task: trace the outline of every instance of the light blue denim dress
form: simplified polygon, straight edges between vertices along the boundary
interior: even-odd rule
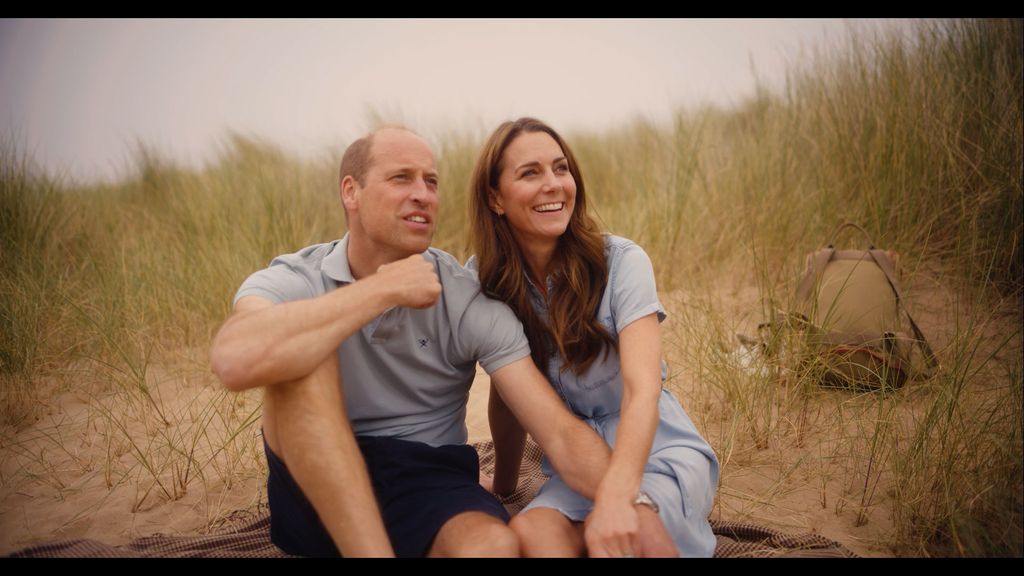
[[[711,557],[717,543],[707,518],[712,506],[719,475],[719,464],[714,453],[671,392],[663,388],[659,403],[660,420],[642,481],[642,487],[659,506],[661,520],[672,536],[680,556]],[[638,245],[624,238],[608,235],[606,239],[606,253],[609,265],[609,281],[598,310],[600,321],[616,341],[621,330],[634,321],[654,313],[663,321],[665,313],[658,299],[652,265],[648,256]],[[619,423],[623,386],[618,354],[613,353],[600,357],[584,375],[578,377],[570,370],[561,373],[562,359],[556,354],[550,361],[547,377],[570,410],[586,422],[613,448]],[[555,508],[573,521],[583,521],[593,508],[593,503],[569,488],[544,458],[543,472],[551,477],[525,510],[540,507]],[[534,305],[544,319],[547,314],[541,294],[531,285]],[[662,379],[666,376],[666,365],[662,361]]]

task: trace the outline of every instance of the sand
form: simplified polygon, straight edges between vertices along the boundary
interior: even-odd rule
[[[205,363],[205,350],[165,355],[172,360],[151,365],[145,381],[150,394],[121,386],[52,386],[56,392],[41,406],[42,418],[18,429],[8,426],[0,430],[0,552],[5,554],[28,545],[56,538],[91,538],[115,545],[152,533],[198,533],[213,529],[234,510],[250,510],[265,505],[265,469],[258,423],[246,425],[258,414],[260,392],[232,395],[221,390]],[[700,370],[683,367],[670,381],[670,387],[717,451],[723,467],[713,518],[751,521],[794,532],[815,532],[838,541],[862,556],[893,556],[891,499],[885,477],[863,474],[864,444],[838,440],[828,418],[838,410],[855,415],[857,402],[838,394],[823,394],[773,417],[776,433],[766,445],[759,445],[708,383],[700,381]],[[918,274],[908,291],[914,294],[913,311],[938,352],[945,351],[954,338],[957,315],[967,313],[951,305],[956,295],[933,275]],[[723,283],[713,303],[735,331],[751,331],[761,319],[758,291],[746,277]],[[1000,362],[1021,357],[1019,311],[1011,305],[991,312],[991,322],[983,329],[995,336],[1010,333],[1012,342],[996,356]],[[480,371],[470,393],[467,425],[471,442],[489,438],[486,414],[489,378]],[[687,342],[679,324],[665,324],[666,352],[671,365],[685,364]],[[694,306],[694,299],[684,291],[662,295],[671,315]],[[85,365],[81,372],[99,378],[100,368]],[[858,437],[857,420],[851,419],[847,436]],[[780,386],[779,394],[793,393]]]

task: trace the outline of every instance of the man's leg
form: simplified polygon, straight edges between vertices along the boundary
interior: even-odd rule
[[[340,380],[337,355],[333,354],[309,376],[292,382],[270,386],[265,389],[264,406],[264,434],[270,449],[282,460],[308,500],[312,504],[339,551],[343,556],[392,556],[393,552],[379,511],[363,458],[346,415]]]
[[[491,515],[481,512],[464,512],[453,517],[441,527],[428,553],[428,557],[517,557],[519,553],[518,539],[511,529],[501,520]]]
[[[583,524],[572,522],[556,509],[543,507],[531,509],[516,516],[511,520],[510,525],[519,539],[524,557],[581,557],[585,551],[585,543],[583,535]]]

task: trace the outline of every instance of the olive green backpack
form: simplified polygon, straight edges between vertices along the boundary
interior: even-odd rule
[[[806,272],[796,291],[795,312],[778,315],[772,327],[785,326],[790,335],[797,335],[799,365],[825,386],[858,389],[896,388],[903,385],[908,379],[928,375],[937,367],[937,361],[923,333],[904,306],[896,269],[898,256],[895,252],[877,249],[867,232],[855,223],[844,223],[837,228],[828,246],[808,255]],[[836,249],[835,242],[840,233],[847,228],[857,228],[868,240],[868,249]],[[914,346],[920,347],[925,367],[913,353]],[[908,320],[913,336],[904,331],[901,316]]]

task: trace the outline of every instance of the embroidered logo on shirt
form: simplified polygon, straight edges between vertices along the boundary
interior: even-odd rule
[[[420,349],[425,349],[429,347],[429,339],[425,339],[419,338],[417,341]]]

